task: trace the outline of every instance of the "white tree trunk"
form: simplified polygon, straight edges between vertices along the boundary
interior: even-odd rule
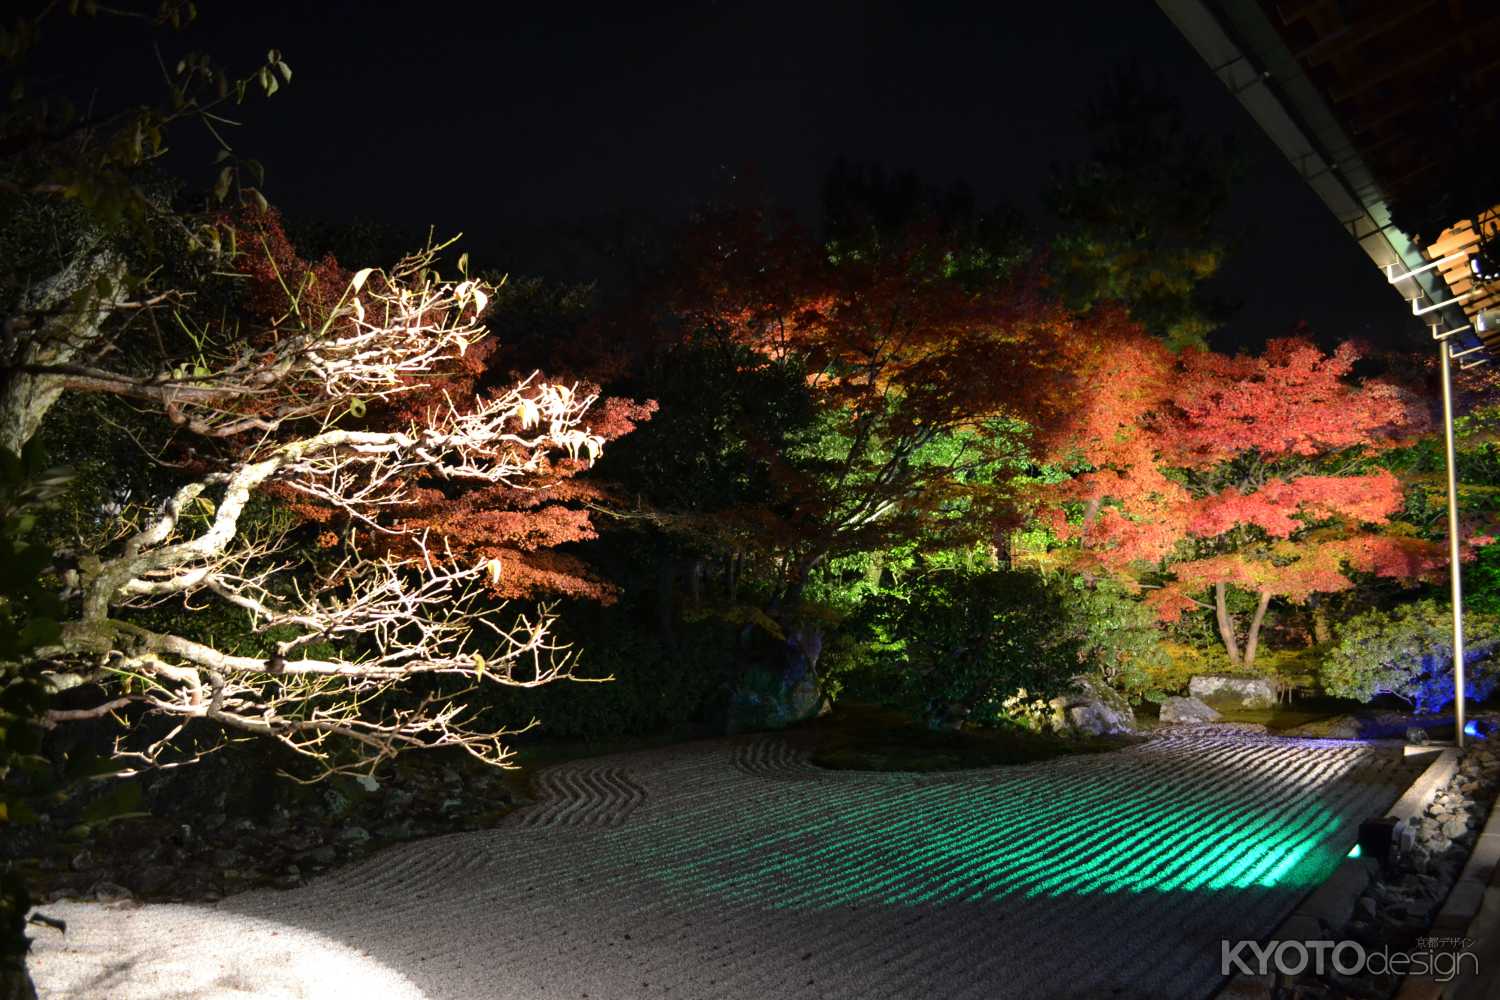
[[[97,353],[101,345],[101,329],[116,304],[116,292],[125,274],[125,265],[114,252],[95,245],[79,252],[67,266],[23,295],[14,316],[10,317],[5,334],[5,375],[0,378],[0,446],[17,453],[34,436],[45,416],[64,390],[62,379],[58,375],[30,373],[19,369],[25,365],[62,365]]]

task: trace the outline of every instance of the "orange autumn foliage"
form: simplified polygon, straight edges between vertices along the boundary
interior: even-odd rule
[[[342,528],[362,549],[416,558],[425,537],[427,558],[438,552],[464,566],[484,563],[499,566],[500,572],[486,579],[488,588],[498,598],[534,598],[562,595],[612,601],[616,589],[579,558],[558,549],[597,536],[586,504],[603,498],[598,487],[574,478],[590,466],[587,456],[570,457],[536,449],[529,455],[529,477],[525,488],[500,484],[458,487],[432,471],[405,485],[405,502],[391,512],[379,531],[362,524],[341,524],[333,508],[283,490],[278,497],[308,521]],[[315,326],[331,313],[353,274],[330,256],[314,263],[301,258],[288,238],[279,216],[273,211],[233,218],[239,251],[236,267],[246,278],[246,308],[274,337],[276,329],[296,323]],[[513,380],[496,375],[496,361],[505,348],[491,336],[470,346],[462,356],[434,371],[405,379],[408,389],[374,404],[361,416],[346,415],[341,423],[371,428],[427,427],[436,412],[467,412],[513,388]],[[610,442],[628,433],[654,412],[656,403],[607,398],[596,400],[588,411],[586,432]],[[581,382],[571,387],[578,398],[598,397],[598,387]],[[331,548],[338,536],[325,528],[316,544]],[[297,315],[293,315],[287,291],[295,293]],[[531,381],[547,381],[538,372]]]

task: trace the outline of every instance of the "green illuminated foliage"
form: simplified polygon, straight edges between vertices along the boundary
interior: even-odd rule
[[[1353,617],[1338,628],[1338,643],[1323,663],[1319,676],[1326,693],[1368,701],[1380,694],[1394,695],[1410,702],[1419,713],[1437,712],[1454,700],[1452,621],[1450,608],[1429,599],[1402,605],[1390,611],[1372,611]],[[1500,684],[1500,672],[1493,660],[1500,639],[1500,618],[1488,613],[1465,613],[1466,648],[1466,694],[1474,701],[1483,701]]]
[[[1035,573],[996,571],[972,574],[936,570],[909,578],[898,591],[874,595],[866,603],[860,615],[877,638],[873,653],[896,676],[903,699],[936,726],[962,721],[993,725],[1007,720],[1012,714],[1005,702],[1024,687],[1031,696],[1045,698],[1057,693],[1070,677],[1091,667],[1084,640],[1058,625],[1057,607],[1061,594]]]

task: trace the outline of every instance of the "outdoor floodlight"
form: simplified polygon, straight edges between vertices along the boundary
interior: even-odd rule
[[[1486,283],[1500,279],[1500,237],[1493,231],[1484,236],[1476,249],[1469,259],[1469,265],[1475,280],[1481,283]]]

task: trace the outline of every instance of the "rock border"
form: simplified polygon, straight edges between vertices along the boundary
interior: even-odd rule
[[[1479,977],[1464,974],[1447,985],[1429,980],[1410,978],[1405,980],[1396,995],[1397,1000],[1429,1000],[1444,996],[1462,1000],[1482,1000],[1495,995],[1500,978],[1500,808],[1494,808],[1475,843],[1468,860],[1430,928],[1435,936],[1464,937],[1474,941],[1480,950]]]

